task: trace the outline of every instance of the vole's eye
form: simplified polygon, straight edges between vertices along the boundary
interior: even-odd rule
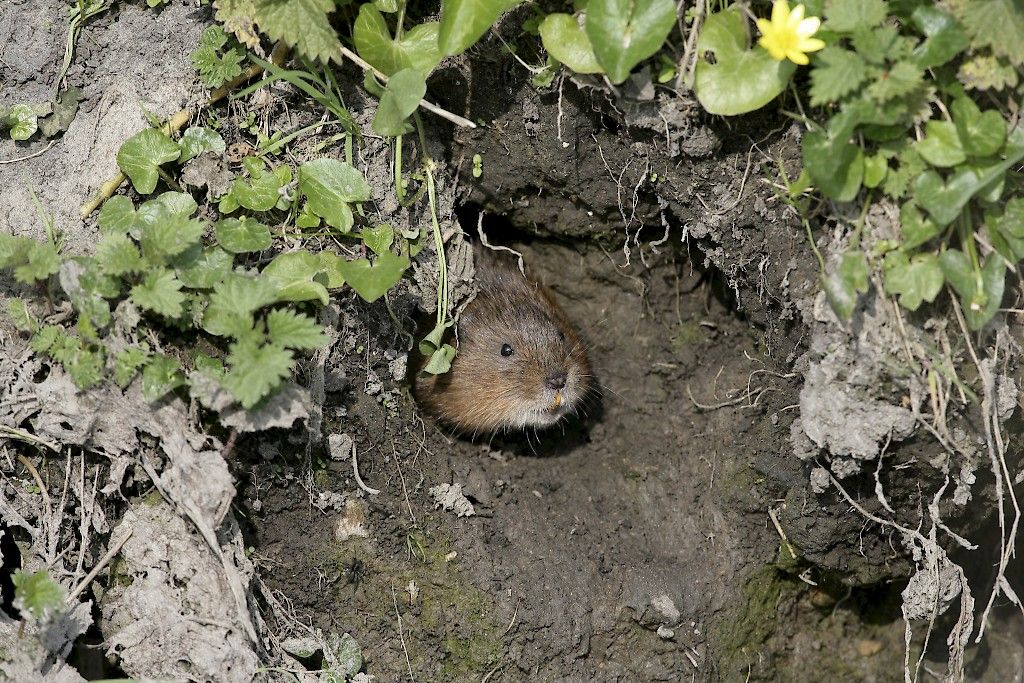
[[[502,345],[501,350],[501,355],[505,357],[512,356],[514,352],[513,348],[507,343]]]
[[[565,333],[560,330],[559,329],[558,334],[559,340],[564,343],[566,340]]]

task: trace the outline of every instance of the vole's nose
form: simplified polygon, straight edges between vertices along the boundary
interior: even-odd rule
[[[549,375],[546,379],[545,384],[551,389],[556,391],[564,388],[567,380],[567,374],[563,371],[558,371]]]

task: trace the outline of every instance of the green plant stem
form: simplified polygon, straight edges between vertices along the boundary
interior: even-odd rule
[[[987,294],[984,287],[984,283],[981,271],[981,267],[973,235],[973,229],[968,212],[963,210],[957,222],[961,243],[963,248],[969,257],[976,282],[976,291]],[[967,302],[972,306],[975,302]]]
[[[434,163],[428,151],[422,120],[418,113],[414,113],[413,116],[420,142],[422,163],[426,176],[428,198],[431,212],[432,228],[438,259],[438,284],[437,319],[436,326],[447,326],[448,291],[447,274],[447,265],[442,234],[437,216],[436,201],[436,190],[433,177]]]
[[[869,191],[866,196],[856,225],[853,233],[851,236],[851,248],[858,248],[863,231],[867,212],[872,202],[873,196],[873,192]]]
[[[406,2],[402,1],[399,5],[399,8],[397,13],[397,17],[395,33],[395,41],[397,42],[401,40],[403,31],[404,17],[406,10]]]
[[[825,270],[825,263],[822,255],[816,245],[809,222],[806,218],[801,218],[806,231],[812,250],[818,261],[821,275],[824,276]]]

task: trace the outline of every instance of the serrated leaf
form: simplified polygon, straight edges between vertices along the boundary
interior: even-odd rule
[[[142,366],[145,365],[149,358],[148,350],[140,346],[130,346],[114,356],[114,379],[118,386],[124,388],[128,386],[134,378]]]
[[[949,7],[961,22],[969,36],[973,47],[988,46],[996,57],[1004,57],[1017,66],[1024,65],[1024,40],[1020,40],[1024,33],[1024,9],[1020,0],[955,0],[949,3]]]
[[[854,31],[852,38],[852,45],[858,54],[871,64],[880,66],[891,60],[895,60],[894,50],[899,34],[898,29],[891,24],[878,27],[860,27]]]
[[[96,260],[103,272],[107,274],[117,276],[132,273],[140,272],[145,269],[145,264],[133,240],[123,234],[113,233],[104,236],[97,245]]]
[[[438,35],[438,45],[443,55],[450,56],[462,53],[477,41],[490,27],[494,25],[502,13],[519,4],[519,0],[441,0],[441,19]]]
[[[256,31],[254,23],[256,16],[255,4],[254,0],[213,0],[213,5],[216,11],[215,17],[217,21],[223,24],[225,29],[234,35],[239,42],[251,49],[257,49],[260,44],[260,39]]]
[[[825,3],[824,14],[826,20],[825,29],[841,33],[850,33],[861,27],[869,28],[881,24],[888,15],[888,5],[882,0],[830,0]]]
[[[136,212],[133,203],[129,198],[122,195],[117,195],[104,202],[98,217],[98,221],[101,232],[108,233],[126,234],[135,226]]]
[[[34,240],[28,240],[24,253],[26,260],[14,268],[14,276],[17,281],[25,284],[29,284],[46,279],[58,272],[60,265],[60,258],[56,246],[49,242],[38,242]]]
[[[958,136],[966,153],[972,156],[989,156],[998,152],[1005,142],[1007,131],[1007,123],[997,110],[991,109],[984,112],[968,97],[960,97],[953,102],[950,109]]]
[[[7,113],[4,120],[5,126],[9,129],[8,134],[11,139],[17,141],[24,141],[31,137],[38,130],[37,115],[28,104],[16,104]]]
[[[332,159],[324,158],[303,163],[298,172],[298,192],[306,198],[308,209],[320,216],[330,225],[344,232],[348,232],[352,226],[352,215],[347,203],[368,201],[371,195],[369,186],[362,174],[348,163]]]
[[[21,569],[16,569],[11,577],[14,587],[14,608],[30,613],[35,620],[42,621],[52,614],[61,610],[64,606],[64,591],[58,583],[44,570],[29,573]]]
[[[224,152],[226,148],[224,140],[219,133],[209,128],[193,126],[187,129],[178,143],[181,151],[180,162],[188,161],[206,152],[210,151],[220,154]]]
[[[322,272],[322,267],[318,257],[305,250],[281,253],[264,268],[261,276],[277,286],[276,301],[297,301],[318,300],[323,305],[328,305],[329,295],[325,286],[328,278]]]
[[[952,122],[931,120],[925,124],[926,137],[916,144],[918,153],[929,163],[934,166],[944,168],[955,166],[965,161],[966,157],[956,127]]]
[[[269,227],[252,218],[247,216],[238,219],[234,218],[221,219],[216,226],[216,238],[221,247],[230,252],[237,253],[245,253],[265,250],[271,246],[272,240]]]
[[[62,327],[55,325],[47,325],[40,328],[34,335],[30,343],[30,347],[37,353],[49,353],[53,348],[59,344],[63,345],[66,334]]]
[[[180,363],[177,359],[164,355],[153,355],[142,370],[142,387],[144,399],[150,403],[157,401],[176,388],[184,385],[186,380],[180,368]]]
[[[984,54],[970,56],[962,62],[957,75],[958,79],[965,87],[980,90],[993,89],[999,91],[1008,88],[1016,87],[1019,81],[1018,71],[1006,59]]]
[[[168,318],[177,318],[182,314],[185,297],[180,291],[183,285],[175,276],[174,272],[170,270],[161,270],[148,273],[143,281],[131,289],[130,296],[131,301],[143,309],[148,310]]]
[[[895,64],[865,89],[865,93],[876,102],[883,103],[909,94],[922,85],[923,81],[923,73],[921,69],[909,62],[902,61]]]
[[[199,74],[204,85],[208,88],[215,88],[240,75],[242,70],[241,66],[244,56],[240,50],[230,49],[221,54],[221,50],[226,44],[228,40],[226,33],[220,26],[214,25],[205,30],[200,40],[200,45],[191,55],[192,64]]]
[[[332,28],[328,15],[334,8],[333,0],[254,0],[255,19],[261,29],[274,41],[283,41],[310,59],[317,59],[325,63],[332,59],[337,62],[341,61],[341,45],[337,35]]]
[[[158,168],[163,164],[178,159],[181,153],[180,148],[166,134],[156,129],[148,128],[129,138],[120,148],[117,155],[118,166],[130,179],[135,189],[141,194],[151,194],[155,189],[159,175]]]
[[[585,30],[598,61],[612,82],[617,84],[625,81],[633,67],[654,54],[661,48],[676,22],[676,4],[671,0],[590,0],[587,6]]]
[[[936,255],[928,253],[916,255],[909,261],[903,252],[896,251],[887,255],[885,269],[885,288],[889,294],[899,294],[901,305],[908,310],[913,311],[917,310],[922,302],[932,302],[941,290],[945,280]]]
[[[7,310],[8,316],[17,330],[24,332],[35,333],[39,327],[39,325],[28,306],[28,302],[21,298],[17,297],[13,297],[7,301]]]
[[[382,14],[370,3],[365,3],[361,7],[353,28],[353,41],[360,56],[387,76],[394,74],[401,70],[411,68],[420,71],[425,77],[438,63],[442,57],[438,42],[439,24],[435,22],[420,24],[405,32],[400,40],[395,41]]]
[[[546,16],[538,28],[545,50],[556,59],[577,73],[588,74],[604,73],[598,62],[589,38],[576,17],[563,13],[553,13]]]
[[[246,335],[253,327],[252,313],[275,301],[278,293],[278,285],[266,278],[232,273],[214,286],[214,291],[210,296],[210,303],[204,313],[203,328],[212,334],[219,336],[232,336],[238,338]]]
[[[390,252],[384,252],[372,263],[366,258],[340,262],[338,266],[344,276],[345,280],[361,298],[369,302],[373,302],[392,288],[401,278],[405,271],[409,266],[409,259],[403,256],[397,256]]]
[[[412,132],[412,125],[407,119],[417,108],[426,91],[426,84],[422,74],[417,69],[404,69],[392,75],[382,95],[372,123],[372,129],[379,134],[385,136],[397,136]]]
[[[744,17],[738,9],[729,9],[709,16],[702,27],[697,43],[698,60],[695,69],[694,91],[700,103],[709,113],[723,115],[737,115],[755,110],[765,105],[783,91],[797,66],[788,60],[776,61],[762,48],[748,49],[748,35]],[[713,56],[713,62],[707,58]]]
[[[289,309],[276,309],[269,312],[266,317],[267,332],[271,342],[283,348],[304,349],[312,349],[324,346],[327,342],[327,338],[319,324],[307,315],[301,314]]]
[[[205,226],[202,222],[188,218],[182,214],[172,214],[164,217],[156,222],[147,225],[143,228],[140,241],[144,257],[154,263],[162,263],[171,257],[180,254],[200,240],[205,230]]]
[[[868,290],[869,273],[866,258],[863,252],[857,251],[844,253],[836,270],[833,274],[823,278],[823,287],[831,307],[838,317],[843,320],[849,320],[856,306],[857,295]]]
[[[179,278],[186,287],[193,289],[209,289],[213,287],[230,273],[234,259],[234,255],[218,247],[212,247],[204,249],[197,243],[171,261],[175,268]]]
[[[818,54],[814,68],[811,72],[811,105],[816,106],[837,101],[847,94],[857,89],[867,79],[867,66],[864,61],[857,53],[835,46],[828,46]]]
[[[251,408],[278,387],[284,379],[290,376],[294,363],[292,352],[274,344],[259,345],[256,341],[248,339],[231,344],[228,359],[229,369],[221,383],[245,409]]]

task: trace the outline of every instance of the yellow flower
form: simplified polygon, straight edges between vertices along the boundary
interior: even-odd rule
[[[824,41],[812,37],[817,31],[821,23],[819,17],[804,17],[805,7],[799,4],[791,11],[787,0],[775,0],[770,21],[765,19],[757,19],[757,26],[762,35],[758,42],[776,60],[788,59],[799,65],[807,65],[809,60],[806,53],[821,50],[825,45]]]

